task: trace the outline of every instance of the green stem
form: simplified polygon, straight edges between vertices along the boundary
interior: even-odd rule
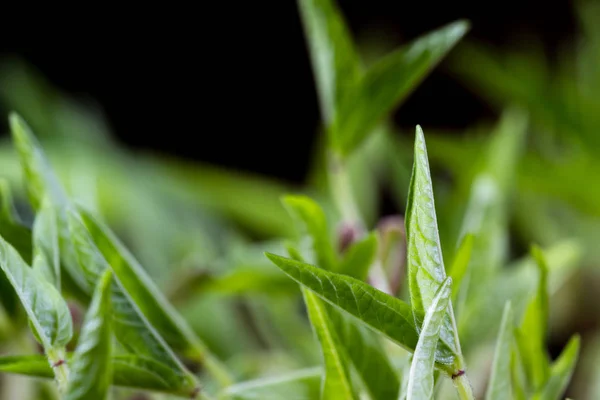
[[[453,382],[458,394],[460,400],[475,400],[470,382],[466,374],[463,374],[453,379]]]
[[[53,369],[59,392],[63,394],[66,392],[68,384],[69,376],[69,371],[68,366],[66,362],[66,353],[64,347],[59,349],[50,349],[47,353],[48,359]]]
[[[362,219],[352,191],[350,180],[346,166],[341,157],[335,154],[329,154],[329,160],[328,171],[330,191],[331,196],[339,213],[344,221],[356,224],[360,230],[364,230],[364,223]]]

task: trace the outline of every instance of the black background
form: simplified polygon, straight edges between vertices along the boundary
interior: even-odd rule
[[[103,107],[118,138],[126,145],[266,174],[294,181],[303,180],[319,119],[315,91],[296,4],[293,0],[258,2],[201,2],[184,5],[166,1],[156,5],[108,7],[88,3],[80,7],[41,9],[39,5],[20,2],[18,10],[3,6],[3,20],[0,24],[0,56],[17,55],[32,63],[54,84],[73,95],[92,97]],[[576,22],[571,3],[566,1],[447,2],[443,1],[340,0],[339,4],[356,38],[384,36],[391,45],[397,45],[459,18],[468,18],[473,26],[467,38],[488,43],[504,49],[526,45],[531,38],[542,41],[550,58],[559,45],[569,41],[575,31]],[[400,126],[449,127],[459,128],[494,115],[489,108],[446,73],[442,64],[417,90],[394,116]]]

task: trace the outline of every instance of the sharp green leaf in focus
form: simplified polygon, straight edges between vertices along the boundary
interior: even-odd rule
[[[327,304],[314,293],[305,288],[303,290],[304,297],[311,323],[315,331],[320,343],[324,360],[324,368],[325,372],[321,392],[321,398],[335,400],[349,400],[358,398],[354,391],[350,374],[348,357],[342,343],[335,330],[334,326],[327,313]]]
[[[439,339],[439,335],[444,318],[447,312],[447,308],[450,301],[452,280],[449,276],[443,283],[434,297],[426,313],[421,331],[411,364],[408,383],[407,396],[407,400],[432,400],[434,397],[434,376],[435,354]]]
[[[500,331],[497,339],[490,380],[486,392],[485,400],[510,400],[513,398],[511,380],[511,361],[513,345],[513,318],[511,304],[507,302],[503,313]]]
[[[112,359],[113,348],[111,327],[112,323],[111,296],[110,292],[112,277],[112,271],[108,268],[103,274],[98,283],[92,298],[92,302],[86,314],[75,352],[70,364],[71,371],[68,385],[64,400],[103,400],[107,398],[109,388],[113,380],[112,376],[113,372]]]
[[[382,333],[393,341],[407,350],[414,351],[418,340],[418,335],[414,323],[414,319],[410,306],[401,300],[380,291],[365,283],[351,277],[323,270],[314,266],[272,254],[266,253],[267,257],[284,272],[297,282],[306,287],[328,302],[355,317],[371,328]],[[441,362],[440,368],[453,361],[453,357],[445,346],[440,346],[436,360]]]
[[[415,317],[415,324],[419,329],[422,323],[421,318],[429,307],[436,293],[446,276],[438,229],[433,190],[425,141],[422,129],[417,125],[414,149],[414,163],[407,204],[406,214],[407,256],[409,287],[412,307],[416,310]],[[456,339],[454,316],[451,302],[450,304],[440,332],[440,338],[448,345],[455,355],[460,354],[460,345]]]

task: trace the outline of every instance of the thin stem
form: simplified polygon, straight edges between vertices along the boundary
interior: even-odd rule
[[[330,194],[338,211],[341,215],[343,220],[347,222],[356,224],[360,230],[364,230],[364,223],[362,219],[352,191],[350,180],[346,166],[341,157],[335,154],[329,154],[329,160],[328,171],[330,187]]]
[[[460,400],[475,400],[470,382],[466,374],[463,372],[462,374],[453,378],[453,382],[458,394]]]
[[[69,377],[69,371],[68,366],[66,360],[66,353],[64,347],[59,349],[50,349],[47,353],[48,359],[54,372],[55,378],[57,383],[58,389],[61,394],[65,393],[67,389]]]

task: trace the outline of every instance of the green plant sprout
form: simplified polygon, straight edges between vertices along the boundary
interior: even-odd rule
[[[62,95],[19,63],[0,71],[0,96],[16,111],[9,115],[11,141],[0,146],[0,286],[0,398],[27,400],[131,400],[141,393],[153,400],[196,398],[207,400],[295,399],[314,400],[563,399],[580,355],[580,335],[573,335],[554,360],[548,351],[552,299],[574,273],[582,257],[581,241],[565,237],[535,245],[520,259],[510,259],[509,234],[515,185],[527,149],[531,112],[518,107],[506,108],[488,140],[462,144],[416,128],[416,135],[396,137],[385,120],[468,32],[469,23],[460,20],[427,34],[381,58],[366,69],[339,9],[332,0],[298,0],[324,125],[309,179],[300,188],[260,177],[154,156],[132,154],[116,145],[100,114]],[[399,214],[378,219],[377,192],[387,184],[399,205]],[[434,163],[445,164],[457,178],[451,191],[435,178]]]

